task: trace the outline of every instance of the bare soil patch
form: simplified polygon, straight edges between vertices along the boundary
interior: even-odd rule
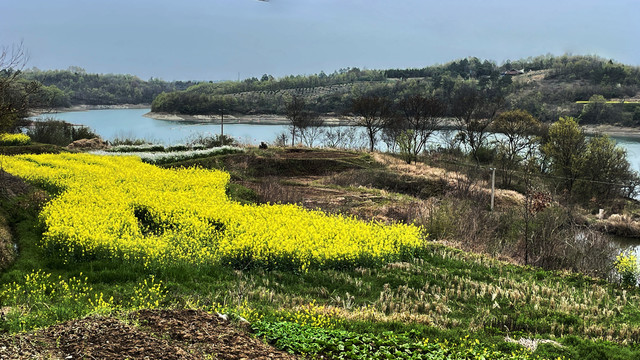
[[[111,317],[94,316],[79,320],[69,321],[37,332],[0,337],[0,359],[141,359],[230,359],[297,359],[292,355],[273,348],[236,327],[228,321],[203,311],[195,310],[141,310],[129,315],[130,321],[125,322]]]
[[[352,152],[344,151],[320,150],[304,149],[293,148],[291,149],[287,149],[286,151],[279,154],[280,157],[291,159],[307,159],[311,158],[324,159],[333,159],[352,158],[356,158],[360,156],[360,154]]]

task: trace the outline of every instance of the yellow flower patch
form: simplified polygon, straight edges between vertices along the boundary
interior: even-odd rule
[[[128,260],[162,264],[181,263],[204,264],[223,261],[231,264],[294,268],[303,271],[312,266],[350,266],[393,259],[402,251],[416,248],[422,245],[420,229],[414,226],[367,223],[343,216],[330,216],[319,211],[309,211],[295,205],[243,205],[229,200],[224,193],[230,177],[226,172],[198,168],[178,169],[163,169],[143,163],[137,157],[115,157],[84,154],[59,154],[55,155],[24,155],[0,159],[8,172],[57,191],[58,195],[46,205],[40,215],[46,229],[42,243],[69,258],[81,258],[99,256],[117,257]]]

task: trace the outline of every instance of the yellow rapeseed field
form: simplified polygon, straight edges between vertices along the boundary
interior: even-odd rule
[[[0,161],[6,171],[43,186],[57,194],[40,213],[45,229],[42,243],[68,259],[99,257],[117,257],[126,260],[162,265],[176,263],[206,264],[220,262],[243,266],[258,265],[273,268],[292,268],[304,271],[310,267],[349,266],[381,262],[397,258],[401,252],[422,246],[421,229],[412,225],[368,223],[347,217],[306,210],[296,205],[244,205],[229,200],[224,193],[230,177],[226,172],[198,168],[176,169],[162,169],[142,162],[136,157],[116,157],[85,154],[45,154],[1,157]]]

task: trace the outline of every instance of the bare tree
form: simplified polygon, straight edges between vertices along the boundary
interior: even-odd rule
[[[395,153],[399,145],[398,141],[402,137],[405,126],[402,120],[395,116],[389,118],[382,130],[381,139],[386,145],[389,152]]]
[[[324,120],[316,114],[311,113],[307,113],[306,116],[299,125],[300,134],[306,146],[313,147],[315,141],[321,136],[323,132],[322,128],[324,124]]]
[[[344,127],[337,127],[335,128],[328,128],[324,133],[324,146],[331,148],[354,148],[357,136],[355,127],[342,128]]]
[[[356,120],[357,124],[364,127],[369,140],[369,151],[373,152],[377,138],[378,133],[385,127],[385,123],[387,119],[391,114],[391,102],[388,98],[376,96],[362,96],[352,100],[352,112],[357,118]]]
[[[295,145],[296,132],[300,129],[308,115],[305,109],[306,105],[305,99],[297,95],[293,95],[291,99],[286,105],[286,116],[290,123],[291,139],[291,146]]]
[[[399,108],[404,116],[404,125],[409,131],[404,134],[410,138],[408,142],[411,145],[409,149],[410,156],[407,161],[417,161],[417,157],[423,150],[429,137],[440,127],[442,117],[446,109],[445,104],[435,97],[427,97],[420,95],[415,95],[402,99],[399,103]]]
[[[31,105],[29,99],[31,95],[39,91],[40,87],[40,83],[33,81],[31,82],[23,80],[20,75],[26,65],[28,58],[22,43],[8,47],[2,47],[0,50],[0,131],[8,131],[13,129],[18,120],[26,118]]]
[[[462,84],[455,90],[451,100],[451,110],[453,115],[456,119],[462,139],[469,147],[472,156],[478,165],[479,161],[478,152],[484,146],[489,134],[489,128],[499,110],[503,104],[503,98],[497,93],[493,93],[489,90],[479,90],[474,82],[467,82]]]
[[[527,161],[530,157],[534,155],[537,143],[537,139],[536,135],[540,133],[541,123],[528,112],[524,110],[518,109],[504,112],[498,116],[494,122],[493,127],[494,131],[504,134],[503,138],[499,142],[499,153],[500,161],[503,169],[502,173],[503,183],[508,186],[511,185],[512,175],[521,163]]]

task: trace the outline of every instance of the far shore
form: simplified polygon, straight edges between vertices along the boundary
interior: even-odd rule
[[[287,125],[291,122],[283,115],[260,114],[252,115],[240,115],[224,114],[224,124],[243,124],[266,125]],[[222,120],[220,115],[188,115],[150,112],[142,116],[157,120],[198,123],[220,124]],[[348,117],[330,116],[320,116],[324,121],[324,126],[346,126],[355,125],[354,119]]]
[[[640,127],[628,127],[609,125],[583,125],[582,128],[586,134],[590,135],[599,134],[605,134],[614,137],[625,137],[637,139],[640,139]]]
[[[224,114],[224,124],[245,124],[268,125],[289,125],[289,120],[283,115],[262,114],[248,115],[242,115]],[[120,104],[118,105],[78,105],[67,108],[45,109],[37,109],[32,112],[32,116],[44,116],[57,113],[96,110],[121,109],[150,109],[151,104]],[[628,127],[602,124],[600,125],[583,125],[581,127],[587,135],[604,134],[614,137],[625,137],[629,138],[640,139],[640,127]],[[148,112],[142,116],[158,120],[180,122],[220,124],[221,120],[220,115],[190,115]],[[356,125],[355,120],[350,117],[331,115],[325,115],[320,117],[324,120],[324,126],[351,126]],[[449,125],[444,127],[451,128]]]
[[[65,108],[41,109],[33,109],[31,112],[31,116],[45,116],[49,114],[52,114],[68,112],[75,112],[95,110],[127,109],[150,109],[152,105],[148,104],[120,104],[116,105],[76,105],[71,107]]]
[[[284,115],[270,115],[266,114],[248,115],[233,115],[224,115],[224,124],[249,124],[272,125],[288,125],[289,121]],[[624,137],[640,139],[640,127],[628,127],[609,125],[583,125],[582,128],[586,134],[590,135],[601,134],[605,134],[614,137]],[[188,115],[150,112],[142,115],[151,119],[170,121],[221,124],[221,119],[220,115]],[[355,120],[349,117],[327,116],[321,116],[325,121],[324,125],[329,126],[351,126],[356,125]],[[447,121],[444,128],[448,129],[452,129],[453,125],[451,121]]]

